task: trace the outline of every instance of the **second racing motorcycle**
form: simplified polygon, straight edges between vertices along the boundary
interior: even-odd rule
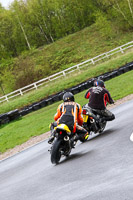
[[[94,133],[96,134],[97,133],[102,133],[104,130],[106,126],[107,122],[108,121],[102,120],[100,119],[102,119],[101,116],[96,113],[92,112],[85,104],[82,109],[83,119],[84,123],[83,121],[83,127],[87,130],[90,135],[92,131]],[[82,142],[84,142],[83,140]]]

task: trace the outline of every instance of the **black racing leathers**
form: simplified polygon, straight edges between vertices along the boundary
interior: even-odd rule
[[[110,94],[108,90],[103,87],[97,86],[98,87],[93,87],[88,90],[85,95],[85,98],[89,99],[88,107],[89,105],[89,107],[92,111],[93,112],[102,115],[100,116],[104,116],[103,119],[103,120],[110,121],[114,119],[115,119],[115,115],[110,111],[106,109],[107,101],[110,104],[114,103],[113,99],[112,99]]]
[[[112,99],[110,94],[108,90],[104,88],[97,86],[98,87],[93,87],[88,90],[85,95],[85,98],[89,99],[89,101],[88,106],[89,106],[93,109],[95,109],[104,110],[106,107],[107,102],[111,104],[114,103],[113,99]]]

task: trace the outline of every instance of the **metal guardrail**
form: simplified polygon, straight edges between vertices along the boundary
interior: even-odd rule
[[[43,85],[49,82],[57,79],[64,76],[65,78],[66,76],[66,75],[71,73],[75,71],[75,70],[79,70],[80,72],[80,69],[89,65],[92,64],[94,65],[97,62],[106,58],[108,58],[113,55],[120,52],[120,53],[124,53],[124,51],[128,49],[133,47],[133,41],[127,43],[112,50],[104,53],[80,63],[62,71],[54,74],[46,78],[40,80],[24,87],[14,91],[1,97],[0,98],[0,103],[7,101],[7,103],[10,99],[20,95],[22,96],[27,92],[34,89],[38,89],[38,87]]]

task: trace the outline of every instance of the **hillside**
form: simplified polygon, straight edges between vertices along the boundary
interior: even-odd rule
[[[28,106],[34,103],[42,100],[46,98],[48,98],[48,96],[52,95],[72,87],[81,83],[91,78],[93,78],[100,75],[117,69],[120,67],[125,65],[125,64],[133,61],[133,49],[130,49],[130,51],[128,50],[123,54],[115,54],[115,56],[111,57],[108,59],[103,60],[103,62],[93,65],[89,65],[79,71],[78,70],[73,73],[70,74],[65,77],[59,77],[61,78],[53,81],[50,81],[49,84],[44,85],[36,90],[31,91],[27,93],[22,96],[18,96],[15,98],[9,100],[9,102],[5,102],[0,104],[0,113],[5,113],[15,109],[21,109],[26,106]]]
[[[111,50],[116,47],[124,44],[128,42],[132,41],[132,31],[122,32],[124,31],[118,32],[112,30],[113,34],[108,37],[107,34],[101,33],[101,30],[97,28],[96,24],[93,25],[82,30],[76,33],[72,34],[57,41],[51,44],[43,46],[37,49],[33,49],[25,52],[20,56],[16,58],[8,60],[4,60],[0,65],[1,90],[0,91],[1,97],[3,94],[3,90],[5,94],[6,94],[40,79],[48,76],[62,70],[81,62],[85,60],[96,56],[104,52]]]

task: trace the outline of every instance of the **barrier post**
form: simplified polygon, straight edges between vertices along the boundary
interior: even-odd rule
[[[9,101],[7,95],[6,94],[5,98],[8,103]]]
[[[19,91],[20,91],[21,97],[23,94],[21,88]]]

